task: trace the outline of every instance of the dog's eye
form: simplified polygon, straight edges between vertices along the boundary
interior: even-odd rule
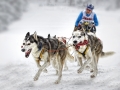
[[[30,45],[30,43],[26,44],[29,45]]]
[[[81,38],[81,36],[78,36],[78,38]]]
[[[25,43],[22,44],[25,45]]]
[[[72,37],[75,38],[75,36]]]

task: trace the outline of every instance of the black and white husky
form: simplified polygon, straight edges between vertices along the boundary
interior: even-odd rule
[[[42,71],[46,69],[49,65],[52,65],[56,70],[56,74],[58,74],[58,78],[55,82],[57,85],[60,82],[62,75],[63,66],[65,62],[66,59],[70,59],[73,60],[73,58],[69,53],[67,49],[65,44],[61,42],[57,39],[55,38],[51,38],[49,34],[48,37],[49,38],[43,38],[42,36],[38,36],[36,32],[33,33],[35,34],[30,35],[30,33],[28,32],[25,37],[24,42],[23,40],[22,51],[25,51],[25,57],[29,57],[30,52],[31,53],[33,57],[36,62],[38,67],[39,67],[39,69],[34,78],[35,81],[38,80],[39,77]],[[44,63],[41,67],[40,62],[41,61],[45,62]]]
[[[90,71],[92,71],[91,79],[92,78],[97,76],[98,69],[97,68],[97,64],[100,56],[101,57],[105,56],[109,56],[115,53],[113,52],[103,52],[103,45],[101,41],[101,40],[96,37],[92,35],[88,35],[84,30],[75,30],[77,31],[73,31],[72,36],[73,43],[75,54],[75,56],[79,62],[81,66],[78,70],[78,73],[80,73],[88,66],[90,67]],[[87,60],[83,63],[82,63],[84,58],[85,59]]]

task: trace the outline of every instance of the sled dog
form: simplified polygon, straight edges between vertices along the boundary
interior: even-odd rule
[[[29,31],[26,35],[24,41],[25,39],[25,44],[21,47],[25,47],[26,48],[21,51],[25,51],[25,57],[29,57],[30,53],[31,53],[33,57],[36,62],[38,67],[39,67],[39,69],[34,78],[35,81],[38,80],[39,77],[42,71],[48,67],[50,65],[52,65],[56,70],[56,74],[58,74],[58,79],[54,82],[57,84],[59,83],[62,77],[62,73],[63,67],[64,64],[66,59],[73,59],[73,58],[69,53],[64,43],[59,41],[59,40],[55,38],[51,38],[50,35],[50,33],[47,38],[41,37],[43,36],[38,36],[36,32],[33,33],[35,34],[30,35]],[[39,61],[43,61],[45,63],[42,65],[38,64],[41,62]]]
[[[81,66],[78,70],[77,72],[80,73],[88,66],[90,67],[90,71],[92,72],[91,78],[95,77],[97,76],[98,68],[97,70],[97,65],[99,58],[100,57],[113,55],[115,53],[113,52],[103,52],[103,45],[101,40],[96,37],[92,36],[94,35],[89,35],[83,30],[75,30],[77,31],[73,31],[72,35],[73,45],[75,53],[75,56],[79,62]],[[85,59],[84,63],[83,64],[83,59]]]

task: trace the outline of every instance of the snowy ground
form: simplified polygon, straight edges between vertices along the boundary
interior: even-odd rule
[[[24,57],[24,53],[21,52],[21,45],[25,35],[28,31],[32,34],[35,30],[40,35],[46,37],[50,33],[53,37],[53,35],[70,37],[72,33],[74,27],[74,23],[78,15],[81,10],[77,8],[69,7],[61,7],[63,6],[55,7],[40,7],[37,5],[33,4],[32,3],[28,9],[28,10],[19,21],[13,23],[9,26],[9,30],[0,34],[0,90],[120,90],[120,62],[119,58],[120,54],[119,48],[120,44],[119,40],[120,36],[119,37],[120,33],[119,27],[120,23],[120,11],[109,11],[109,12],[102,10],[98,10],[96,9],[100,23],[99,27],[97,27],[97,36],[103,41],[104,47],[104,51],[114,51],[117,53],[114,55],[106,58],[102,58],[99,60],[98,69],[98,75],[96,78],[92,79],[90,78],[90,74],[88,71],[84,71],[84,72],[80,74],[76,73],[78,68],[77,63],[72,63],[68,62],[69,70],[67,71],[63,71],[63,76],[60,84],[57,85],[53,82],[58,78],[55,74],[55,70],[50,66],[49,68],[48,66],[48,73],[42,73],[41,76],[38,81],[33,81],[33,78],[37,70],[36,64],[35,63],[32,57],[26,58]]]

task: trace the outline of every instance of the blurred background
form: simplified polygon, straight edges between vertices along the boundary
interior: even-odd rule
[[[41,90],[39,89],[46,90],[97,90],[120,90],[120,59],[119,61],[120,53],[120,44],[119,40],[120,36],[120,0],[0,0],[0,90]],[[72,32],[77,18],[81,10],[85,10],[87,3],[92,3],[95,7],[94,11],[97,15],[99,20],[99,26],[95,28],[97,28],[96,36],[102,40],[104,46],[103,51],[107,52],[108,51],[114,51],[115,55],[105,58],[100,58],[98,65],[98,75],[96,79],[90,79],[90,75],[89,71],[84,72],[80,74],[77,73],[78,67],[76,62],[72,63],[68,62],[69,71],[63,71],[63,81],[58,85],[53,84],[55,77],[55,70],[51,67],[48,68],[48,73],[42,73],[41,77],[38,81],[34,82],[33,78],[38,69],[34,60],[31,54],[29,58],[25,58],[25,53],[21,52],[21,46],[27,32],[34,33],[34,31],[37,31],[37,34],[46,37],[49,33],[52,36],[56,35],[56,36],[60,37],[62,36],[67,37],[67,41],[72,35]]]
[[[95,5],[95,8],[99,9],[110,10],[108,11],[113,10],[113,11],[116,10],[120,9],[120,0],[0,0],[0,32],[8,29],[8,26],[15,21],[20,19],[25,12],[27,11],[27,7],[28,7],[30,3],[36,3],[40,6],[42,7],[43,6],[69,6],[79,8],[84,8],[87,3],[91,3]]]

